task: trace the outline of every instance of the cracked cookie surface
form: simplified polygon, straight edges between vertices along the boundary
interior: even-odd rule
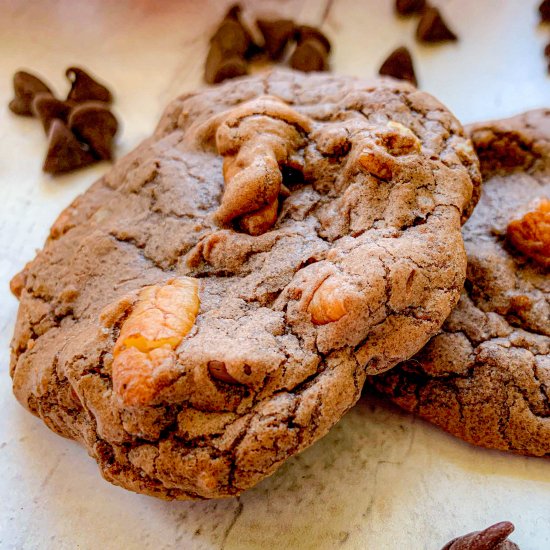
[[[369,379],[369,383],[402,407],[441,427],[452,434],[476,445],[535,456],[550,455],[550,254],[550,220],[548,214],[550,195],[550,110],[537,110],[506,120],[473,125],[469,130],[480,159],[484,182],[481,200],[463,230],[468,259],[467,279],[461,300],[441,330],[417,356],[385,374]]]
[[[284,461],[323,436],[358,399],[366,374],[384,371],[415,353],[437,331],[458,300],[467,264],[460,229],[477,196],[480,178],[476,156],[458,121],[436,99],[407,85],[389,81],[366,82],[351,78],[276,71],[193,93],[171,102],[154,133],[60,215],[43,250],[11,283],[21,303],[12,348],[11,371],[18,400],[56,432],[84,443],[107,480],[134,491],[165,498],[208,498],[239,494],[276,470]]]

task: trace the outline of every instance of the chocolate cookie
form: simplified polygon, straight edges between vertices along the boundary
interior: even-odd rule
[[[470,132],[480,159],[485,182],[480,202],[463,231],[468,255],[468,271],[466,285],[459,303],[438,335],[414,358],[388,373],[370,380],[373,385],[406,410],[414,412],[456,436],[476,445],[536,456],[550,456],[550,110],[538,110],[507,120],[471,126]]]
[[[394,81],[365,82],[351,78],[277,71],[234,81],[182,97],[168,107],[155,133],[66,209],[56,221],[44,248],[11,284],[21,303],[12,348],[11,371],[18,400],[52,429],[85,445],[107,480],[134,491],[166,498],[211,498],[237,494],[276,470],[285,460],[321,438],[358,399],[366,374],[380,372],[413,355],[439,328],[458,300],[465,276],[466,261],[461,235],[461,219],[480,180],[476,156],[458,121],[431,96]]]

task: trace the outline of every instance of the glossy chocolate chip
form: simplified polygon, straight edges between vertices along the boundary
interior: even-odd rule
[[[417,82],[412,57],[409,51],[406,47],[399,47],[388,56],[379,69],[379,74],[383,76],[390,76],[394,78],[407,81],[417,87]]]
[[[58,100],[50,93],[43,92],[36,95],[32,103],[32,109],[33,113],[41,122],[46,133],[48,134],[51,124],[54,119],[58,119],[65,123],[67,123],[72,106],[69,102]]]
[[[111,112],[106,104],[99,102],[87,102],[75,107],[70,114],[68,124],[69,128],[79,140],[85,143],[89,146],[91,153],[97,158],[103,160],[110,160],[112,156],[113,140],[118,128],[118,123],[116,118]]]
[[[205,65],[205,70],[204,77],[206,82],[210,84],[215,84],[227,79],[234,78],[240,76],[246,75],[248,71],[247,63],[241,56],[235,55],[229,55],[223,52],[216,43],[212,43]]]
[[[505,521],[495,524],[484,530],[470,533],[461,537],[454,539],[445,545],[441,550],[519,550],[519,547],[511,541],[507,540],[509,535],[514,531],[514,525],[510,522]]]
[[[415,14],[419,14],[423,12],[427,4],[426,0],[396,0],[395,5],[395,9],[398,14],[402,16],[407,16]]]
[[[543,0],[539,7],[539,12],[541,20],[541,21],[546,22],[550,22],[550,0]]]
[[[81,68],[77,67],[69,67],[66,71],[66,75],[71,83],[71,89],[67,97],[67,101],[72,101],[78,103],[86,101],[99,101],[107,103],[112,102],[112,95],[108,88],[98,82],[85,71]]]
[[[39,93],[51,93],[50,88],[38,77],[26,71],[17,71],[13,77],[14,97],[9,104],[9,109],[14,113],[18,115],[29,116],[33,116],[32,103],[35,96]]]
[[[327,54],[331,52],[331,44],[329,40],[325,34],[321,32],[318,28],[306,25],[302,25],[297,27],[296,26],[295,37],[298,43],[299,44],[304,41],[311,39],[314,39],[319,42],[323,45],[325,49]]]
[[[457,36],[447,25],[438,9],[433,7],[431,7],[425,10],[419,22],[416,33],[417,40],[421,42],[434,43],[448,41],[454,41],[459,40]]]
[[[289,42],[294,36],[295,30],[295,26],[293,20],[284,19],[272,20],[258,19],[257,24],[264,38],[264,48],[269,57],[274,60],[279,60],[283,55],[286,47]]]
[[[327,51],[323,43],[316,39],[311,38],[305,40],[298,44],[290,59],[290,66],[295,69],[303,72],[320,71],[324,71],[328,69],[328,58]]]
[[[57,174],[66,172],[94,163],[96,160],[86,146],[79,142],[76,137],[60,119],[54,119],[51,124],[48,136],[48,148],[46,157],[43,167],[43,171],[52,174]]]

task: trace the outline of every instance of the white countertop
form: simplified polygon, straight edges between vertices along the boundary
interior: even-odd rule
[[[151,132],[165,104],[176,95],[200,85],[208,38],[228,4],[213,0],[30,1],[0,0],[0,461],[0,548],[51,549],[226,549],[343,549],[437,550],[452,537],[507,519],[517,526],[512,538],[524,550],[550,549],[550,460],[525,458],[474,448],[390,407],[364,398],[322,441],[286,464],[273,476],[239,498],[207,502],[165,502],[124,491],[102,480],[95,464],[76,443],[58,437],[20,407],[12,395],[8,372],[9,344],[18,304],[8,291],[8,281],[41,246],[51,224],[62,208],[110,167],[107,162],[54,180],[40,171],[46,141],[38,121],[13,116],[6,107],[11,95],[11,75],[23,66],[43,75],[62,95],[68,91],[63,70],[73,64],[86,66],[110,85],[116,94],[115,110],[123,125],[116,154],[123,155]],[[550,83],[541,51],[550,37],[550,29],[537,26],[536,0],[435,0],[462,39],[456,46],[420,47],[414,43],[414,21],[398,21],[392,14],[392,0],[327,0],[321,0],[244,1],[249,13],[278,14],[323,27],[333,40],[332,64],[335,72],[371,76],[388,53],[403,43],[412,47],[421,86],[444,102],[465,122],[510,115],[533,107],[550,106]]]

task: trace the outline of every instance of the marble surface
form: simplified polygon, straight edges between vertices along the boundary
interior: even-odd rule
[[[11,95],[11,74],[22,66],[43,74],[62,95],[67,90],[63,69],[72,64],[86,65],[116,90],[116,111],[123,124],[117,154],[128,152],[151,131],[165,104],[175,96],[199,85],[209,35],[228,4],[222,1],[94,0],[25,1],[0,0],[0,411],[0,548],[81,549],[192,549],[315,548],[436,550],[452,537],[507,518],[517,525],[513,538],[524,550],[550,549],[550,461],[519,457],[473,448],[385,404],[365,397],[324,439],[282,467],[279,472],[239,498],[209,502],[164,502],[129,493],[104,482],[82,448],[51,433],[41,422],[24,411],[13,398],[8,373],[9,345],[18,303],[8,292],[8,281],[40,247],[57,213],[110,166],[105,163],[53,180],[40,172],[46,142],[38,122],[13,116],[5,107]],[[402,43],[412,46],[422,87],[442,99],[464,122],[509,115],[530,108],[550,105],[550,85],[541,51],[550,36],[550,29],[537,26],[536,0],[434,0],[445,12],[462,39],[458,45],[419,47],[413,41],[414,23],[393,18],[390,0],[276,0],[245,2],[248,14],[284,14],[302,22],[321,25],[334,41],[333,66],[336,72],[370,76],[389,52]]]

